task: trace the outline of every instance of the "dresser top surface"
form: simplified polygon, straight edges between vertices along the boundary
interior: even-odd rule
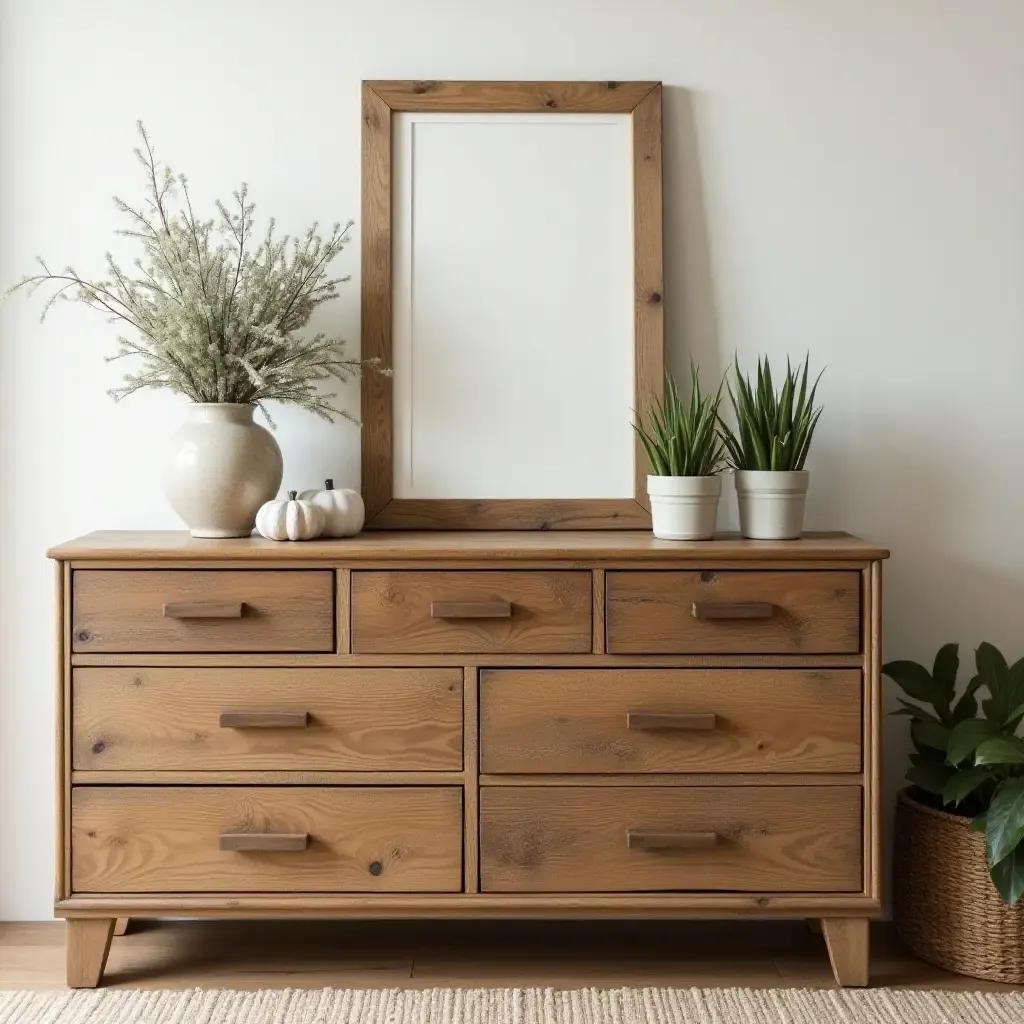
[[[550,560],[554,561],[621,560],[642,562],[787,561],[872,561],[888,557],[888,550],[841,532],[812,532],[795,541],[759,541],[743,539],[734,534],[724,534],[709,542],[660,541],[647,531],[422,531],[369,531],[352,538],[279,543],[258,537],[227,539],[196,539],[184,531],[97,531],[50,548],[48,557],[64,560],[197,560],[290,562],[316,560],[355,562],[418,561],[483,561]]]

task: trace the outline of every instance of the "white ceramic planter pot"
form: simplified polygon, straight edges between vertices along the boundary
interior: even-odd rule
[[[282,481],[283,462],[279,446],[271,433],[253,421],[255,406],[246,404],[196,404],[189,407],[187,420],[171,437],[164,467],[164,483],[168,499],[177,514],[185,521],[194,537],[213,538],[248,536],[254,527],[256,514],[263,504],[276,496]]]
[[[647,488],[651,503],[652,525],[655,537],[668,540],[709,540],[714,536],[721,488],[720,476],[696,477],[677,477],[648,475]]]
[[[748,471],[736,470],[735,480],[739,509],[740,529],[743,536],[751,539],[774,540],[798,539],[802,535],[809,476],[809,471]]]

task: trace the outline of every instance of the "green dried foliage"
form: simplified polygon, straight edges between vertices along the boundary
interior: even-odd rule
[[[109,392],[117,400],[144,388],[168,389],[199,403],[254,403],[264,410],[267,400],[295,404],[331,421],[335,415],[353,418],[332,404],[337,395],[320,393],[319,385],[333,378],[345,382],[365,369],[390,374],[378,361],[345,358],[343,340],[321,332],[309,337],[299,336],[317,307],[338,297],[338,286],[349,278],[328,276],[328,267],[348,242],[351,225],[336,224],[326,240],[318,234],[315,222],[302,237],[276,236],[273,218],[258,241],[246,184],[233,194],[233,207],[216,202],[217,216],[203,221],[194,214],[186,178],[158,161],[142,122],[137,123],[143,145],[134,151],[145,173],[148,195],[137,208],[115,196],[114,203],[130,224],[116,234],[137,241],[142,251],[127,271],[107,252],[105,279],[85,279],[71,266],[57,274],[40,258],[41,273],[25,277],[8,291],[54,286],[41,311],[43,320],[58,299],[79,302],[98,310],[131,334],[119,336],[119,350],[108,359],[138,358],[141,368],[125,375],[123,385]]]
[[[698,367],[691,361],[691,390],[688,402],[683,400],[672,377],[666,373],[664,398],[656,401],[648,412],[647,427],[641,421],[633,424],[649,460],[653,476],[713,476],[725,467],[725,454],[717,429],[722,384],[713,395],[704,395],[700,392]]]
[[[914,751],[906,778],[916,787],[924,801],[973,818],[972,829],[986,834],[986,859],[994,885],[1007,905],[1015,905],[1024,895],[1024,739],[1020,735],[1024,712],[1024,657],[1011,666],[993,644],[982,643],[975,652],[976,672],[958,698],[956,682],[959,669],[959,646],[951,643],[940,648],[931,670],[912,661],[891,661],[881,668],[915,703],[900,699],[901,708],[893,714],[910,716]],[[978,694],[987,694],[979,710]]]
[[[813,407],[820,374],[808,392],[809,355],[803,364],[802,372],[793,369],[788,358],[785,381],[778,391],[774,390],[770,366],[767,358],[758,360],[756,388],[741,372],[737,361],[735,365],[736,391],[730,386],[728,390],[736,421],[735,431],[720,419],[722,440],[728,448],[730,465],[737,470],[790,471],[803,469],[817,423],[822,411]]]

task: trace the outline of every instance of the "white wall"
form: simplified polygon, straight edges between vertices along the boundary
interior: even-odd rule
[[[815,365],[828,364],[822,392],[827,408],[814,455],[810,526],[846,528],[893,547],[886,588],[886,655],[924,657],[952,637],[971,647],[985,637],[1021,655],[1024,600],[1024,400],[1024,5],[1017,0],[507,0],[502,1],[170,0],[160,4],[126,0],[2,0],[0,65],[0,281],[12,282],[38,253],[94,272],[116,224],[108,196],[141,194],[131,155],[134,119],[144,117],[162,153],[187,174],[203,203],[247,179],[261,211],[291,229],[358,215],[359,81],[362,77],[660,79],[665,83],[666,289],[671,361],[681,369],[689,352],[716,374],[733,355],[811,353]],[[0,374],[0,614],[0,918],[48,918],[52,891],[52,593],[46,546],[97,527],[174,527],[157,480],[155,452],[182,414],[180,399],[144,394],[115,406],[103,394],[115,374],[100,358],[113,344],[110,328],[83,308],[63,307],[42,327],[35,306],[18,298],[3,308]],[[282,409],[279,420],[288,483],[331,475],[349,484],[358,481],[357,432]],[[357,338],[358,294],[354,283],[322,322]],[[900,723],[890,729],[889,783],[902,774]],[[345,263],[357,273],[357,247]]]

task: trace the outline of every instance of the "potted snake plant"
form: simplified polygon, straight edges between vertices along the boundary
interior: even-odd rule
[[[720,419],[722,439],[728,450],[730,463],[735,471],[741,533],[746,538],[772,540],[798,539],[802,534],[809,473],[804,468],[813,435],[822,410],[813,406],[819,379],[808,389],[809,356],[801,369],[792,367],[788,359],[785,379],[780,389],[775,389],[768,358],[758,360],[756,386],[735,366],[736,387],[728,390],[736,421],[735,430]]]
[[[906,777],[911,786],[900,794],[896,815],[894,863],[894,924],[904,943],[919,957],[944,968],[995,981],[1024,984],[1024,736],[1024,657],[1011,666],[996,647],[984,642],[976,649],[976,672],[958,696],[959,645],[947,644],[939,650],[931,670],[912,661],[891,661],[881,669],[909,697],[895,714],[910,716],[913,751]]]
[[[661,540],[710,540],[715,533],[721,486],[720,472],[725,467],[725,452],[716,428],[721,397],[721,383],[715,394],[701,394],[698,367],[691,361],[691,387],[689,400],[683,399],[673,378],[666,374],[664,395],[648,410],[646,427],[639,419],[634,426],[651,466],[651,473],[647,478],[654,535]]]

